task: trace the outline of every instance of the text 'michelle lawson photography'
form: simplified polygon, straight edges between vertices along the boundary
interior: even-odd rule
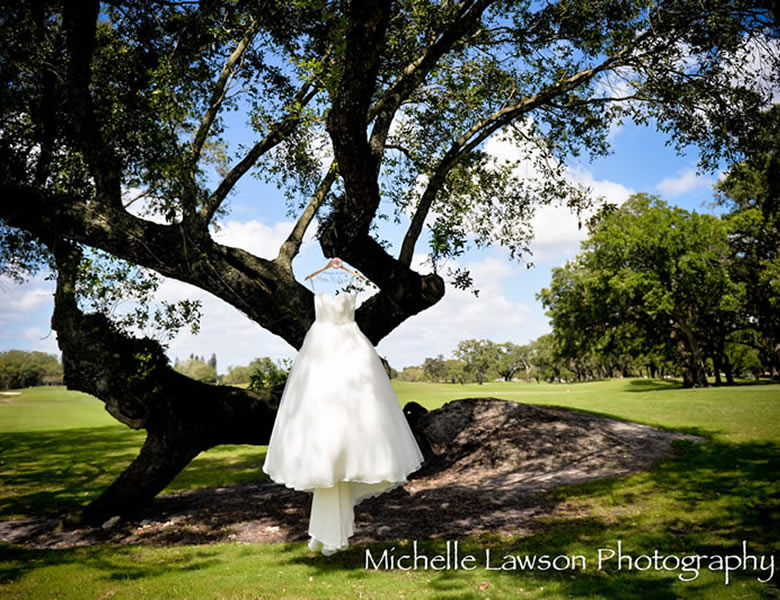
[[[590,570],[616,572],[666,571],[676,572],[679,580],[687,582],[696,580],[702,571],[722,572],[724,584],[729,585],[733,572],[753,572],[760,583],[767,583],[775,577],[775,555],[758,554],[751,551],[747,541],[742,541],[741,550],[723,555],[666,552],[656,549],[649,553],[639,553],[626,551],[622,540],[617,540],[615,544],[597,549],[593,558],[578,554],[507,554],[486,548],[476,554],[462,552],[458,541],[447,541],[443,553],[427,553],[418,549],[418,542],[413,540],[411,548],[398,548],[394,546],[380,550],[365,549],[365,569],[380,570],[472,570],[481,569],[495,571],[585,571]]]

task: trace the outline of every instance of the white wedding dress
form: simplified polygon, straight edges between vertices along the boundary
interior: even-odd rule
[[[379,494],[406,481],[408,475],[422,466],[422,456],[376,351],[354,321],[355,294],[332,295],[320,293],[315,296],[315,321],[306,336],[292,368],[278,410],[263,469],[273,480],[294,489],[313,493],[309,528],[310,548],[328,554],[347,547],[349,538],[354,532],[354,506],[365,498]]]

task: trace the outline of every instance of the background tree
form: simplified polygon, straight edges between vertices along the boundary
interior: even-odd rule
[[[505,342],[497,346],[498,354],[497,359],[493,368],[505,381],[511,381],[517,372],[530,366],[528,354],[528,348],[525,346],[519,346],[510,342]]]
[[[424,381],[426,376],[424,371],[421,366],[407,366],[402,369],[397,378],[401,381],[416,382],[420,381]]]
[[[744,288],[732,280],[728,270],[729,249],[726,227],[717,217],[670,207],[658,198],[639,194],[631,197],[621,208],[604,212],[590,226],[590,235],[583,245],[583,253],[564,267],[555,269],[551,286],[540,293],[541,300],[549,310],[556,339],[565,352],[575,355],[603,341],[606,335],[619,339],[624,352],[638,356],[640,350],[664,337],[677,347],[679,360],[684,369],[684,385],[708,386],[704,362],[707,355],[722,365],[726,336],[739,328],[738,319]]]
[[[500,355],[499,346],[494,342],[485,339],[481,340],[472,339],[459,342],[456,349],[453,354],[464,363],[465,370],[481,385],[488,376],[488,373],[497,366]]]
[[[434,382],[441,382],[446,376],[446,369],[443,355],[438,355],[437,357],[431,358],[426,358],[423,363],[422,368],[428,380]]]
[[[14,389],[47,384],[61,384],[63,373],[59,359],[54,355],[41,352],[29,352],[17,350],[11,350],[0,353],[0,389]]]
[[[718,185],[718,202],[731,209],[724,217],[728,227],[731,252],[730,271],[733,278],[744,285],[745,293],[743,308],[756,334],[742,334],[740,342],[753,346],[764,358],[765,364],[771,365],[776,374],[780,372],[780,132],[780,110],[776,107],[765,114],[765,126],[760,133],[759,143],[764,144],[755,155],[731,168],[727,175]]]
[[[257,390],[274,390],[284,386],[286,382],[291,366],[288,361],[282,361],[276,362],[268,357],[255,358],[249,365],[250,375],[250,389]]]
[[[467,376],[466,366],[463,361],[456,359],[449,359],[444,361],[445,376],[450,383],[457,383],[462,384],[466,382]]]
[[[533,375],[537,382],[544,381],[561,381],[565,373],[558,358],[555,354],[553,334],[545,334],[530,342],[532,370]]]
[[[708,0],[704,3],[570,0],[549,2],[478,0],[443,2],[412,0],[332,3],[241,0],[229,3],[40,1],[3,4],[0,34],[0,198],[2,270],[21,279],[46,264],[59,272],[53,323],[61,346],[67,386],[96,395],[119,421],[149,432],[139,458],[82,516],[94,520],[124,513],[155,496],[196,453],[218,443],[264,443],[270,432],[276,405],[273,394],[195,384],[171,369],[160,343],[137,337],[131,325],[149,322],[143,311],[124,322],[99,309],[84,313],[102,278],[111,259],[142,267],[113,287],[147,298],[157,274],[188,282],[235,306],[260,325],[298,347],[314,318],[312,293],[297,281],[291,265],[306,231],[316,218],[322,253],[347,260],[376,283],[379,291],[356,312],[357,324],[375,344],[406,319],[434,305],[444,295],[444,275],[455,285],[469,285],[468,272],[438,273],[443,260],[460,254],[467,243],[505,245],[514,256],[526,249],[534,206],[555,200],[577,208],[588,200],[563,178],[567,157],[607,152],[610,122],[627,118],[658,123],[678,144],[699,143],[704,166],[737,157],[752,139],[755,117],[766,104],[780,69],[770,39],[777,32],[768,8],[759,3]],[[238,181],[252,170],[283,187],[297,221],[273,260],[215,243],[212,234]],[[243,110],[255,140],[245,146],[231,146],[222,117],[230,110]],[[382,205],[406,227],[396,248],[375,236]],[[499,161],[484,152],[485,141],[500,134],[519,145],[516,161]],[[432,272],[419,274],[410,265],[427,221]],[[745,55],[757,46],[766,53],[769,90],[750,70]],[[161,328],[195,324],[198,312],[182,303]],[[516,162],[534,161],[540,177],[519,179]],[[324,170],[314,157],[331,154]]]
[[[224,383],[232,385],[239,384],[247,384],[250,382],[251,370],[249,366],[231,366],[228,368],[228,372],[224,377]]]

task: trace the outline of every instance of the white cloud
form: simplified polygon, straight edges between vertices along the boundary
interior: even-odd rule
[[[30,314],[38,311],[53,301],[54,283],[45,281],[42,276],[37,276],[20,285],[7,277],[0,277],[0,321],[19,321],[24,319]]]
[[[41,350],[47,352],[55,353],[59,354],[59,349],[56,342],[56,333],[50,328],[45,330],[38,327],[27,327],[22,331],[21,339],[29,342],[30,346]]]
[[[571,167],[567,169],[567,175],[573,181],[591,189],[594,198],[602,198],[609,203],[620,205],[627,200],[630,195],[634,193],[633,189],[614,181],[603,179],[594,179],[592,172],[579,166],[577,167]]]
[[[152,197],[146,194],[148,193],[140,188],[133,187],[122,190],[122,202],[128,212],[136,217],[159,224],[167,225],[169,222],[159,210],[153,208],[152,203]],[[176,218],[180,218],[179,214]]]
[[[0,323],[0,352],[11,350],[36,351],[52,354],[59,356],[61,354],[57,344],[56,333],[50,329],[44,330],[43,328],[33,327],[26,328],[22,331],[12,328],[7,328],[4,324]]]
[[[561,261],[574,255],[579,248],[579,242],[585,238],[587,232],[583,223],[593,214],[593,210],[582,212],[583,228],[579,227],[578,217],[567,208],[555,205],[536,206],[531,223],[534,238],[530,245],[533,255],[527,259],[535,264]],[[486,142],[484,150],[499,162],[509,161],[515,163],[514,170],[515,175],[530,186],[548,176],[541,173],[536,163],[542,159],[544,151],[538,146],[530,142],[516,144],[507,135],[495,135]],[[620,205],[635,191],[619,183],[604,179],[595,179],[592,173],[582,167],[565,167],[564,176],[572,184],[590,189],[594,198],[601,198],[610,203]],[[528,120],[518,125],[528,136],[532,134],[532,121]],[[547,162],[553,170],[561,165],[554,157],[547,157]],[[425,222],[432,223],[436,216],[435,211],[430,211]],[[421,187],[426,182],[422,178],[418,181]]]
[[[59,352],[56,343],[56,338],[49,325],[53,303],[54,282],[46,281],[42,275],[37,275],[21,285],[7,278],[0,278],[0,351],[15,349],[32,351],[33,350],[55,353]]]
[[[573,256],[579,248],[580,241],[585,239],[587,232],[584,226],[585,221],[592,215],[595,209],[584,210],[581,216],[582,228],[576,214],[565,206],[548,205],[537,207],[531,223],[534,238],[530,245],[532,256],[528,259],[535,263],[560,262],[563,258]],[[594,198],[601,198],[610,203],[620,205],[635,191],[615,181],[594,178],[592,173],[580,166],[566,167],[565,176],[570,183],[590,189]],[[534,159],[540,155],[540,151],[535,147],[526,147],[519,148],[505,138],[496,137],[490,140],[486,146],[486,151],[501,159],[513,160],[520,156],[524,157],[518,165],[517,172],[526,180],[538,179],[540,175],[534,164]]]
[[[536,264],[560,261],[561,256],[572,256],[578,250],[580,242],[586,237],[584,227],[580,228],[577,216],[564,206],[546,206],[537,210],[532,222],[535,236],[530,245],[532,254],[528,260]]]
[[[714,183],[714,179],[707,177],[698,175],[695,169],[689,168],[679,172],[677,176],[664,178],[655,188],[665,196],[672,197],[679,196],[701,188],[711,188]]]
[[[594,96],[604,98],[626,98],[632,95],[636,86],[637,74],[635,70],[628,67],[623,67],[613,70],[609,70],[603,73],[601,77],[597,80],[595,87]],[[623,130],[623,124],[613,120],[609,125],[607,140],[612,141]],[[624,102],[630,103],[633,101],[625,100]]]
[[[156,296],[156,300],[172,302],[183,299],[201,300],[202,306],[202,317],[200,332],[196,336],[184,330],[170,342],[168,354],[171,358],[186,358],[192,353],[209,356],[213,351],[217,354],[220,372],[225,372],[229,365],[247,364],[252,358],[263,355],[278,358],[293,356],[295,350],[282,339],[263,329],[238,310],[220,299],[194,286],[171,279],[164,279]],[[42,277],[37,277],[19,286],[6,278],[0,280],[0,350],[16,347],[23,349],[36,349],[57,353],[56,338],[48,327],[53,307],[54,282],[47,281]],[[262,257],[273,258],[294,225],[290,221],[267,225],[257,220],[244,222],[229,221],[213,236],[219,243],[244,249]]]
[[[180,332],[169,344],[168,354],[172,360],[177,357],[183,359],[192,354],[209,357],[213,353],[217,353],[219,373],[226,372],[228,365],[244,365],[259,355],[277,358],[291,357],[295,350],[283,340],[260,327],[240,311],[224,301],[199,288],[176,280],[166,279],[158,291],[157,298],[162,301],[175,302],[182,299],[197,300],[201,302],[201,318],[199,334],[194,335],[187,331]],[[244,222],[232,220],[222,225],[212,236],[220,244],[243,249],[255,255],[268,259],[273,259],[295,223],[290,222],[279,222],[269,226],[256,219]]]
[[[258,220],[253,220],[242,222],[231,220],[222,225],[213,235],[214,240],[220,244],[243,249],[259,257],[270,259],[275,258],[281,245],[285,240],[294,226],[293,222],[280,222],[270,226],[265,224]]]
[[[515,143],[508,135],[500,133],[489,138],[485,145],[484,151],[502,162],[506,161],[517,162],[515,169],[515,174],[525,179],[538,179],[540,175],[535,163],[547,154],[537,145],[529,141],[533,134],[533,120],[529,117],[525,121],[515,124],[515,128],[523,133],[528,139],[521,143]],[[557,166],[558,162],[552,156],[546,156],[552,166]]]

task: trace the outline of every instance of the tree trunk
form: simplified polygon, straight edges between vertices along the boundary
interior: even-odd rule
[[[774,358],[773,373],[773,377],[780,382],[780,342],[775,344],[774,351]]]
[[[715,386],[722,386],[721,371],[721,361],[719,357],[717,352],[712,356],[713,363],[715,382]]]
[[[735,384],[733,374],[733,368],[730,362],[726,356],[723,366],[726,378],[727,384],[731,386]]]
[[[713,358],[713,362],[716,374],[716,384],[721,386],[722,382],[720,376],[721,370],[725,375],[727,385],[734,385],[733,372],[732,366],[727,352],[726,351],[726,338],[725,334],[718,335],[718,341]]]
[[[704,363],[703,355],[697,339],[692,329],[686,320],[677,315],[672,315],[684,337],[680,341],[683,346],[678,346],[683,356],[684,371],[683,382],[684,387],[708,387],[708,383]]]
[[[147,429],[147,439],[139,455],[109,488],[78,515],[71,517],[65,522],[99,524],[111,516],[131,514],[153,499],[200,452],[219,444],[265,444],[269,440],[281,392],[280,388],[262,393],[226,386],[216,386],[198,382],[177,372],[170,367],[161,346],[154,340],[132,338],[117,330],[103,314],[82,314],[75,300],[75,280],[81,254],[67,243],[60,243],[55,249],[58,271],[54,314],[52,320],[62,354],[65,383],[67,387],[93,395],[104,402],[106,410],[119,421],[135,429]]]
[[[66,517],[64,523],[68,525],[89,524],[99,524],[114,516],[130,516],[147,506],[200,452],[206,449],[202,444],[197,444],[198,436],[195,427],[190,431],[179,431],[149,432],[140,453],[120,476],[97,498],[77,514]]]

